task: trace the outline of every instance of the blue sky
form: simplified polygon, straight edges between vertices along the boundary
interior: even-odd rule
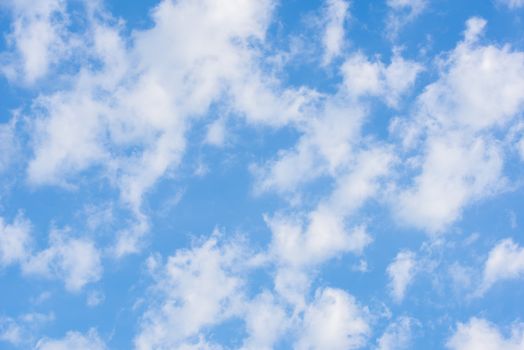
[[[149,349],[440,349],[463,350],[524,349],[524,186],[524,2],[520,0],[461,1],[397,0],[372,1],[324,0],[165,0],[161,1],[7,0],[0,2],[0,349],[56,350]]]

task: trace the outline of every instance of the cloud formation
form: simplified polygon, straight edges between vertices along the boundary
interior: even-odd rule
[[[3,287],[0,303],[0,341],[14,347],[46,350],[131,348],[138,349],[381,349],[443,347],[454,349],[522,349],[522,325],[516,320],[509,333],[498,325],[520,317],[521,295],[501,282],[524,277],[524,252],[518,233],[524,138],[524,52],[512,32],[519,32],[518,1],[505,1],[509,11],[491,2],[490,23],[479,17],[466,17],[451,6],[445,11],[424,0],[395,0],[367,4],[340,0],[313,2],[262,0],[160,0],[150,7],[144,2],[43,0],[37,3],[8,0],[0,5],[4,41],[0,41],[0,92],[7,102],[0,102],[0,281]],[[490,289],[499,284],[509,306],[503,321]],[[467,16],[486,10],[475,2]],[[449,28],[434,30],[434,23],[450,22]],[[71,313],[87,316],[72,320]]]

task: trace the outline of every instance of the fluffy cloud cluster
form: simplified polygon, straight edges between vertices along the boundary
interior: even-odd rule
[[[390,280],[390,288],[391,294],[395,301],[401,302],[404,298],[407,288],[412,281],[416,272],[416,265],[415,254],[410,251],[400,251],[397,255],[392,263],[387,268],[387,273]]]
[[[369,326],[362,311],[358,306],[354,298],[343,291],[328,288],[318,293],[312,305],[307,308],[304,317],[304,327],[303,334],[299,340],[296,347],[298,349],[330,349],[334,350],[341,349],[358,349],[365,345],[370,331]]]
[[[509,46],[498,47],[491,45],[485,46],[477,43],[486,23],[483,19],[473,18],[468,20],[464,38],[443,62],[439,79],[426,87],[418,98],[414,121],[394,120],[391,126],[393,132],[401,135],[405,148],[422,147],[424,153],[416,159],[418,173],[415,177],[412,186],[401,193],[395,210],[402,221],[432,233],[442,232],[461,216],[463,209],[470,203],[497,193],[505,187],[505,179],[503,173],[505,155],[501,144],[505,141],[496,137],[502,127],[506,130],[524,107],[524,53],[512,50]]]
[[[48,278],[55,278],[63,280],[67,290],[75,292],[80,290],[88,283],[95,282],[100,279],[102,270],[101,259],[101,254],[91,239],[74,237],[69,230],[52,230],[49,236],[49,246],[45,249],[35,252],[30,222],[21,215],[18,215],[12,224],[6,224],[0,216],[0,267],[5,267],[14,264],[19,264],[24,274],[35,275]]]
[[[12,31],[8,37],[8,43],[12,49],[10,53],[0,58],[3,64],[1,72],[14,81],[20,81],[24,84],[32,84],[45,76],[53,65],[57,63],[60,58],[67,55],[66,48],[68,46],[65,27],[67,23],[66,2],[62,0],[49,0],[41,1],[35,4],[30,1],[14,1],[8,0],[5,5],[12,11],[14,20]]]
[[[14,319],[13,318],[0,316],[0,341],[7,343],[19,348],[25,347],[26,348],[30,348],[38,337],[37,335],[42,327],[48,324],[55,319],[54,314],[29,313],[25,313]]]
[[[24,263],[23,268],[24,272],[28,274],[33,274],[45,277],[63,279],[67,290],[74,291],[78,291],[83,288],[86,284],[100,280],[102,269],[100,252],[92,241],[86,238],[81,238],[67,237],[71,232],[65,231],[53,230],[50,234],[49,243],[49,247],[32,256]]]
[[[141,211],[144,194],[163,176],[175,170],[184,155],[186,144],[185,135],[192,121],[206,116],[213,104],[218,103],[223,109],[242,116],[250,123],[278,126],[301,117],[301,106],[309,100],[308,90],[283,89],[257,64],[258,56],[257,42],[263,40],[274,3],[270,1],[235,1],[224,4],[211,0],[202,1],[161,2],[152,12],[153,26],[147,30],[136,32],[131,43],[126,42],[118,26],[100,19],[110,17],[98,3],[91,5],[85,4],[88,20],[82,38],[86,46],[87,62],[76,62],[74,54],[71,59],[79,68],[78,72],[68,79],[67,87],[40,97],[34,112],[35,124],[34,156],[28,166],[28,178],[33,185],[56,184],[68,187],[74,186],[70,181],[71,177],[95,167],[120,190],[122,203],[134,213],[136,224],[120,232],[114,250],[120,256],[136,251],[139,240],[149,229],[148,220]],[[215,129],[208,138],[212,144],[220,143],[220,136]],[[163,51],[161,57],[153,53]],[[190,39],[185,33],[192,32]]]
[[[368,312],[359,305],[355,298],[343,290],[331,288],[318,289],[313,300],[307,302],[299,308],[287,302],[278,289],[264,291],[250,298],[246,288],[250,273],[261,266],[257,258],[249,259],[244,247],[234,244],[218,244],[216,232],[212,238],[188,250],[179,250],[164,263],[157,257],[151,257],[147,263],[155,282],[151,297],[147,303],[142,319],[140,331],[135,340],[136,349],[198,348],[219,346],[206,340],[207,330],[217,326],[230,319],[239,319],[243,321],[247,335],[243,342],[242,349],[270,349],[283,338],[297,349],[356,349],[366,344],[371,331]]]
[[[505,239],[500,242],[490,251],[484,267],[482,284],[478,293],[483,293],[497,282],[511,279],[515,279],[524,277],[524,248],[515,243],[512,239]]]
[[[361,53],[356,53],[345,61],[341,68],[344,75],[344,86],[349,94],[356,97],[365,96],[379,96],[383,98],[390,107],[396,107],[401,97],[408,89],[412,87],[418,74],[421,72],[422,68],[418,63],[403,59],[398,52],[395,52],[389,65],[385,66],[381,61],[370,61]]]
[[[4,267],[15,263],[19,263],[25,260],[29,254],[31,239],[29,232],[31,227],[29,222],[22,216],[18,215],[12,224],[5,223],[4,219],[0,217],[0,267]]]
[[[366,217],[358,215],[370,204],[386,205],[398,222],[429,234],[434,239],[459,220],[467,206],[507,189],[511,184],[505,173],[509,149],[524,154],[521,115],[524,108],[524,54],[507,45],[483,44],[482,35],[487,21],[477,18],[468,19],[462,41],[436,61],[438,75],[410,100],[419,75],[428,69],[394,47],[388,60],[349,48],[345,31],[351,3],[344,0],[327,0],[321,9],[321,68],[334,73],[333,90],[286,84],[280,80],[278,59],[267,55],[273,49],[267,40],[277,4],[274,0],[161,0],[151,11],[151,24],[130,34],[99,2],[79,1],[77,10],[85,17],[72,32],[67,0],[44,0],[35,5],[27,0],[5,2],[14,19],[6,40],[7,50],[0,58],[1,71],[10,81],[34,89],[56,76],[56,84],[41,89],[31,105],[17,113],[10,123],[0,124],[0,174],[12,165],[12,155],[24,147],[31,149],[26,169],[27,182],[36,188],[53,184],[67,191],[102,182],[118,191],[117,205],[128,215],[124,225],[117,228],[111,246],[102,251],[94,238],[70,228],[51,230],[46,247],[36,248],[30,221],[19,215],[9,224],[0,216],[0,269],[18,265],[23,275],[63,281],[67,291],[78,292],[102,278],[104,253],[117,258],[142,251],[144,235],[153,227],[144,207],[154,184],[177,175],[188,149],[188,135],[199,122],[205,125],[204,135],[196,142],[208,147],[225,147],[229,138],[228,122],[235,118],[246,127],[293,131],[297,142],[249,164],[256,196],[279,195],[285,204],[263,215],[268,231],[267,245],[254,249],[243,239],[228,240],[218,233],[173,252],[167,259],[153,254],[147,261],[148,275],[154,280],[136,307],[142,313],[134,341],[135,349],[221,349],[209,333],[234,320],[241,324],[237,344],[243,349],[271,349],[279,345],[300,349],[357,349],[369,345],[374,334],[373,321],[380,317],[347,291],[317,280],[317,274],[328,262],[352,254],[362,258],[375,238]],[[451,349],[522,349],[522,325],[515,325],[509,338],[487,321],[475,318],[459,326],[446,345]],[[489,254],[484,267],[479,296],[499,281],[524,276],[524,249],[509,238],[498,243]],[[403,301],[419,270],[419,252],[402,248],[382,272],[390,282],[384,288],[398,305]],[[69,332],[61,339],[42,338],[35,347],[42,350],[79,349],[103,350],[108,347],[94,329],[85,333]],[[416,319],[395,315],[375,342],[378,349],[409,348]],[[427,8],[426,0],[387,0],[390,38]],[[387,138],[379,139],[365,130],[375,104],[401,115],[390,121]],[[22,333],[13,322],[6,322],[0,338],[15,343]],[[19,120],[31,139],[23,146],[17,138]],[[259,288],[251,288],[254,274],[263,274],[268,283]],[[92,292],[88,304],[95,306],[103,296]],[[312,197],[312,186],[328,183]],[[505,3],[513,9],[521,4],[514,0]],[[75,180],[86,174],[84,183]]]
[[[330,64],[332,60],[340,54],[344,46],[345,32],[344,23],[348,14],[349,3],[345,0],[327,0],[326,19],[327,17],[323,39],[324,53],[323,60],[323,64],[326,65]]]
[[[497,327],[484,319],[473,318],[467,323],[458,325],[457,329],[453,336],[447,341],[447,348],[454,350],[494,350],[499,349],[518,350],[524,348],[524,325],[518,323],[513,325],[510,337],[505,337]]]
[[[239,253],[236,246],[217,247],[216,239],[211,239],[202,245],[190,250],[181,250],[167,260],[165,265],[157,266],[162,262],[150,260],[150,267],[158,280],[155,289],[161,296],[159,305],[152,305],[146,312],[143,319],[141,330],[135,341],[136,349],[143,349],[178,348],[192,337],[197,336],[205,326],[221,323],[225,318],[232,317],[238,311],[243,283],[232,270],[241,262]]]

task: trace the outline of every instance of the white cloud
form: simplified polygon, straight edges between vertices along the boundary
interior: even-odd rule
[[[157,261],[150,261],[154,277],[156,278],[155,295],[142,318],[140,330],[135,339],[135,345],[137,349],[154,349],[177,348],[199,334],[203,328],[219,323],[239,312],[239,299],[241,295],[242,281],[233,270],[244,263],[241,259],[242,254],[239,247],[231,245],[219,246],[215,236],[189,250],[179,250],[163,264]]]
[[[464,43],[471,44],[476,42],[484,31],[487,24],[487,22],[485,19],[478,17],[471,17],[466,22],[466,29],[464,33]]]
[[[456,350],[497,350],[501,349],[510,350],[519,350],[524,349],[524,324],[520,323],[515,323],[511,328],[511,332],[509,337],[504,336],[497,327],[484,319],[475,318],[471,318],[467,324],[459,323],[456,331],[448,341],[446,345],[449,349]]]
[[[524,248],[515,243],[512,239],[504,239],[492,248],[485,263],[483,274],[483,280],[479,292],[481,294],[483,293],[497,282],[510,279],[516,279],[524,277]]]
[[[36,121],[34,137],[36,147],[34,157],[30,162],[28,168],[28,174],[30,182],[35,184],[52,183],[61,183],[63,178],[77,171],[86,169],[92,162],[101,160],[105,157],[100,137],[101,130],[97,114],[103,112],[102,108],[96,101],[81,95],[84,88],[79,86],[70,92],[49,97],[38,101],[41,106],[51,117],[47,119]]]
[[[340,218],[326,210],[311,212],[307,225],[307,228],[303,231],[302,223],[293,219],[284,217],[273,217],[266,220],[272,232],[273,237],[272,242],[272,249],[278,259],[293,266],[301,266],[319,263],[339,254],[350,250],[352,243],[343,223]],[[355,247],[360,251],[362,247]]]
[[[101,258],[100,253],[94,243],[90,240],[86,238],[76,238],[71,236],[70,230],[57,230],[55,229],[51,231],[49,239],[49,247],[31,256],[22,266],[24,273],[31,275],[36,275],[48,278],[56,278],[64,280],[65,286],[67,290],[74,292],[81,290],[86,284],[95,282],[99,280],[102,273]]]
[[[95,330],[91,329],[85,335],[81,333],[73,331],[68,332],[63,338],[57,339],[43,338],[37,343],[35,349],[38,350],[68,350],[72,349],[95,350],[105,350],[107,347],[104,342],[99,336]]]
[[[87,238],[74,238],[68,230],[52,230],[49,236],[49,246],[45,249],[34,253],[31,232],[31,223],[19,213],[12,224],[6,224],[0,216],[0,267],[8,266],[15,263],[20,265],[24,274],[41,276],[48,278],[55,278],[64,280],[66,289],[73,292],[81,290],[86,284],[98,281],[102,275],[101,258],[100,253],[93,242]]]
[[[378,339],[377,350],[399,350],[406,349],[410,348],[412,339],[412,330],[417,321],[409,317],[403,316],[388,325],[383,335]]]
[[[20,213],[15,219],[12,224],[6,223],[2,217],[0,217],[0,267],[4,267],[16,263],[23,262],[31,252],[31,238],[30,233],[31,229],[31,225],[29,221],[23,217]]]
[[[354,348],[366,342],[370,332],[367,309],[358,305],[353,297],[342,290],[329,288],[318,290],[313,301],[306,302],[311,279],[303,269],[291,267],[278,267],[274,279],[274,290],[265,290],[252,298],[248,297],[245,288],[249,271],[268,262],[266,254],[248,254],[241,245],[218,242],[220,236],[216,231],[209,239],[189,249],[179,250],[164,263],[158,256],[149,258],[146,264],[155,281],[147,300],[139,331],[135,338],[136,349],[193,348],[216,348],[206,341],[206,333],[232,318],[244,321],[246,336],[242,343],[241,349],[272,349],[284,336],[292,341],[296,340],[297,348],[339,349]],[[279,261],[271,260],[275,264],[279,265]]]
[[[8,45],[14,52],[4,52],[2,72],[11,79],[16,80],[21,77],[20,82],[30,84],[45,76],[49,70],[51,65],[58,62],[66,53],[65,48],[65,26],[66,22],[65,1],[59,0],[44,0],[37,3],[25,0],[7,0],[7,4],[13,15],[12,31],[8,36]]]
[[[40,328],[49,322],[54,320],[54,314],[28,313],[19,316],[14,319],[9,317],[0,317],[0,342],[7,342],[19,348],[32,348],[35,340],[35,334],[37,334]]]
[[[422,66],[414,61],[406,60],[401,57],[399,52],[395,51],[389,65],[385,65],[380,61],[371,61],[360,52],[354,54],[344,62],[341,68],[344,78],[344,86],[348,94],[355,97],[364,96],[378,96],[383,98],[390,107],[396,107],[400,99],[405,92],[412,87],[418,74],[422,71]]]
[[[413,252],[405,250],[398,253],[392,263],[387,268],[387,273],[390,280],[389,284],[390,292],[394,300],[399,303],[403,300],[408,286],[412,281],[416,273],[416,262],[415,255]]]
[[[467,21],[467,28],[464,35],[466,39],[459,44],[442,63],[441,77],[436,82],[429,85],[420,97],[419,113],[431,119],[425,123],[433,123],[438,127],[450,128],[459,127],[475,131],[494,126],[504,126],[521,111],[524,106],[524,53],[512,50],[509,45],[499,47],[492,45],[479,45],[478,40],[484,29],[486,21],[479,18],[473,18]]]
[[[368,337],[371,331],[367,319],[366,311],[359,306],[353,296],[339,289],[327,288],[317,291],[314,302],[309,305],[305,311],[302,330],[298,341],[295,345],[295,349],[306,350],[304,349],[341,350],[358,349],[365,345]]]
[[[308,213],[305,219],[298,217],[290,217],[279,215],[266,219],[273,236],[271,246],[272,253],[283,263],[298,267],[321,263],[345,252],[353,252],[359,254],[372,240],[363,226],[355,226],[351,232],[346,229],[346,219],[365,203],[365,201],[374,196],[380,187],[380,178],[387,174],[392,159],[388,151],[378,148],[361,153],[355,161],[353,169],[339,178],[331,195],[319,203],[315,209]]]
[[[467,205],[499,192],[506,186],[503,171],[505,156],[502,145],[505,141],[499,139],[524,107],[524,53],[515,51],[508,46],[480,45],[479,40],[486,23],[483,19],[473,18],[467,21],[467,28],[464,34],[465,39],[440,62],[440,76],[437,81],[427,86],[418,98],[413,118],[407,121],[394,120],[390,129],[402,139],[403,146],[409,150],[424,149],[423,154],[410,159],[416,172],[420,171],[409,188],[401,190],[398,198],[394,198],[394,210],[402,221],[431,233],[442,232],[458,219]]]
[[[299,267],[281,266],[277,270],[274,277],[274,287],[276,294],[281,298],[297,312],[302,312],[306,304],[306,295],[308,292],[311,285],[311,277],[304,269]]]
[[[121,200],[135,215],[135,225],[122,231],[114,249],[117,256],[137,251],[141,237],[149,230],[148,221],[140,210],[144,196],[160,177],[170,173],[179,165],[186,148],[185,133],[194,118],[205,116],[213,104],[219,102],[227,111],[243,117],[250,123],[279,126],[301,117],[302,106],[310,100],[310,92],[306,89],[283,89],[273,77],[271,71],[260,68],[257,44],[263,40],[274,5],[272,1],[237,0],[224,3],[212,0],[198,1],[162,1],[152,11],[153,25],[148,29],[134,32],[129,41],[118,27],[104,22],[104,18],[112,18],[100,6],[92,5],[87,28],[82,34],[83,50],[89,58],[100,63],[96,65],[82,65],[77,75],[67,77],[68,88],[35,100],[34,155],[28,166],[28,178],[33,185],[54,184],[73,186],[67,182],[73,176],[94,166],[120,190]],[[226,137],[219,132],[212,132],[215,143]]]
[[[275,191],[282,193],[294,192],[301,186],[323,175],[334,175],[352,160],[353,146],[360,138],[360,129],[364,116],[364,110],[359,106],[351,105],[344,101],[329,101],[319,109],[321,110],[310,112],[312,116],[306,123],[303,134],[293,149],[279,152],[278,158],[255,170],[256,179],[256,192]]]
[[[427,142],[421,172],[414,180],[413,186],[401,193],[395,204],[394,210],[399,218],[404,222],[432,233],[438,233],[443,231],[452,223],[460,217],[463,209],[468,203],[496,193],[501,190],[504,184],[502,177],[503,171],[503,152],[495,142],[481,138],[466,139],[462,133],[449,133],[444,136],[430,138]]]
[[[390,107],[397,107],[401,98],[413,85],[418,74],[423,69],[418,63],[403,59],[396,49],[388,66],[377,60],[371,62],[361,53],[355,53],[342,64],[340,70],[343,80],[335,94],[328,96],[317,96],[315,105],[308,105],[303,112],[309,118],[301,120],[296,127],[302,134],[295,146],[291,149],[280,151],[276,159],[269,162],[262,166],[254,166],[254,172],[256,177],[255,192],[260,193],[272,190],[282,194],[295,194],[300,187],[322,176],[328,176],[336,179],[357,161],[357,153],[362,141],[361,128],[368,114],[368,106],[358,98],[366,96],[382,98]]]
[[[265,217],[272,234],[272,238],[268,253],[272,260],[278,267],[275,279],[275,291],[297,310],[302,310],[306,303],[305,298],[311,282],[310,272],[312,268],[329,260],[347,253],[361,254],[367,245],[374,240],[363,225],[350,224],[350,218],[365,202],[374,197],[382,187],[381,180],[387,174],[393,160],[389,150],[378,147],[361,152],[352,159],[351,167],[339,176],[331,194],[321,200],[313,210],[303,215],[299,213],[283,215],[278,213],[270,217]]]
[[[288,329],[290,325],[284,308],[276,302],[274,296],[268,292],[263,292],[248,304],[245,319],[248,336],[241,349],[250,350],[269,350],[273,349],[275,343]]]
[[[344,28],[344,23],[346,19],[349,6],[348,2],[345,0],[326,0],[326,12],[325,14],[326,22],[323,35],[323,39],[324,53],[322,61],[323,65],[329,65],[333,59],[339,55],[343,49],[345,37]]]
[[[318,206],[319,210],[323,208],[336,214],[347,218],[353,214],[369,200],[378,197],[380,191],[384,186],[384,181],[391,172],[391,168],[395,163],[396,160],[389,147],[375,146],[371,144],[365,149],[360,151],[350,158],[350,163],[343,173],[339,174],[335,180],[335,185],[331,194],[323,201]]]

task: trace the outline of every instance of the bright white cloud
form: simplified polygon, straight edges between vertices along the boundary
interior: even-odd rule
[[[341,253],[351,251],[360,252],[371,240],[368,234],[360,227],[356,228],[353,233],[347,232],[340,218],[326,210],[311,212],[306,230],[303,232],[302,223],[291,218],[283,217],[275,217],[266,220],[273,234],[272,249],[275,255],[283,262],[298,267],[321,263]]]
[[[465,40],[458,45],[444,62],[439,80],[428,86],[420,97],[420,114],[429,118],[437,127],[451,128],[460,127],[474,131],[498,125],[504,125],[519,113],[524,106],[524,53],[512,50],[509,45],[499,47],[492,45],[479,45],[478,40],[484,29],[486,21],[479,18],[472,18],[466,23]]]
[[[496,132],[502,127],[509,125],[524,107],[524,53],[515,51],[508,46],[481,45],[478,41],[486,23],[482,18],[468,19],[464,40],[442,61],[439,79],[426,87],[418,99],[415,114],[412,121],[393,121],[391,130],[401,137],[404,146],[411,150],[424,148],[424,153],[409,160],[416,171],[420,170],[411,187],[400,192],[400,198],[395,198],[394,210],[402,221],[432,233],[441,232],[461,217],[462,211],[468,204],[499,192],[506,186],[503,171],[505,156]]]
[[[274,280],[274,291],[266,290],[252,298],[247,297],[244,289],[247,278],[246,273],[252,268],[260,265],[259,256],[266,262],[265,254],[257,255],[251,260],[241,246],[228,243],[219,243],[220,235],[215,232],[209,239],[191,249],[179,250],[164,263],[159,257],[149,257],[147,265],[155,280],[151,296],[146,303],[146,310],[142,317],[141,326],[135,340],[136,349],[199,348],[197,338],[202,346],[214,347],[205,340],[207,330],[232,318],[240,319],[245,322],[246,337],[243,341],[241,349],[271,349],[283,337],[296,340],[297,348],[328,349],[343,349],[356,348],[365,343],[370,333],[367,317],[367,310],[357,304],[354,297],[341,290],[328,288],[318,291],[313,301],[309,302],[306,294],[310,286],[310,277],[299,267],[278,268]]]
[[[1,216],[0,219],[0,267],[4,267],[16,263],[23,262],[31,252],[31,238],[30,234],[31,228],[30,222],[21,215],[18,215],[11,224],[5,222]]]
[[[85,334],[73,331],[68,332],[63,338],[59,339],[44,338],[38,341],[35,348],[37,350],[68,350],[72,349],[95,350],[105,350],[107,347],[104,342],[99,336],[95,330],[91,329]]]
[[[49,237],[49,246],[45,249],[34,253],[31,232],[31,223],[21,215],[18,215],[12,224],[6,224],[0,216],[0,267],[7,266],[11,264],[19,264],[25,274],[60,279],[64,281],[66,289],[73,292],[81,290],[86,284],[98,281],[102,275],[101,256],[93,241],[87,238],[74,238],[68,230],[52,230]]]
[[[305,131],[293,149],[280,152],[277,159],[269,162],[263,166],[255,169],[255,174],[257,178],[256,192],[275,191],[282,193],[294,192],[301,186],[323,175],[334,175],[349,162],[353,160],[353,146],[360,138],[360,130],[364,116],[364,112],[362,108],[343,101],[329,101],[318,110],[309,112],[313,116],[308,119],[304,127]]]
[[[412,87],[418,74],[423,68],[415,62],[403,59],[398,52],[395,52],[389,65],[385,65],[379,61],[370,61],[361,53],[354,54],[343,63],[340,69],[343,80],[334,96],[323,96],[316,105],[305,108],[305,114],[309,117],[301,122],[297,128],[303,133],[293,149],[280,151],[276,160],[271,161],[263,166],[253,167],[257,179],[255,189],[258,193],[272,190],[281,193],[296,193],[300,187],[322,176],[338,177],[358,160],[356,154],[362,141],[361,128],[367,117],[367,106],[358,99],[364,96],[373,96],[383,99],[389,106],[394,107],[398,105],[402,96]]]
[[[306,214],[285,215],[277,214],[265,219],[272,233],[269,255],[278,267],[275,279],[275,291],[297,310],[302,310],[306,303],[306,295],[311,282],[311,269],[332,259],[347,253],[361,254],[367,245],[374,240],[363,225],[350,225],[350,218],[365,202],[374,197],[382,186],[382,179],[389,171],[392,161],[392,156],[388,150],[377,147],[358,154],[349,168],[338,178],[331,194],[319,202],[315,208]]]
[[[365,345],[371,330],[366,318],[368,314],[357,303],[354,297],[343,291],[338,289],[327,288],[322,290],[317,291],[315,299],[307,308],[304,315],[303,328],[299,339],[295,346],[296,349],[304,350],[308,349],[343,350],[358,349]]]
[[[454,350],[497,350],[501,349],[510,350],[520,350],[524,348],[524,324],[520,323],[515,323],[511,328],[511,332],[508,337],[502,334],[500,330],[494,325],[483,319],[473,318],[467,323],[459,323],[456,331],[446,344],[449,349]]]
[[[99,251],[93,242],[87,238],[74,238],[69,230],[55,230],[51,231],[49,239],[49,247],[31,256],[22,266],[24,273],[49,278],[55,278],[63,280],[67,290],[77,292],[83,288],[86,284],[95,282],[100,279],[102,272],[101,257]]]
[[[344,85],[349,95],[357,97],[362,96],[378,96],[383,98],[389,106],[394,107],[398,105],[400,98],[408,89],[412,87],[418,74],[422,71],[422,66],[413,61],[403,59],[398,52],[394,52],[392,59],[389,65],[385,65],[380,61],[370,61],[361,53],[356,53],[346,60],[341,69],[344,76]]]
[[[479,44],[486,22],[476,17],[468,21],[463,41],[440,62],[440,77],[419,95],[410,120],[396,118],[389,129],[403,138],[403,149],[377,141],[362,134],[372,99],[382,99],[389,108],[398,108],[423,68],[420,64],[403,58],[395,48],[389,64],[356,51],[340,67],[341,82],[332,96],[303,88],[283,88],[262,59],[263,44],[275,4],[272,0],[187,0],[161,1],[152,11],[152,24],[126,38],[97,1],[88,7],[96,14],[86,18],[88,28],[80,35],[89,63],[72,61],[80,69],[63,80],[67,87],[37,98],[29,115],[33,154],[26,173],[31,185],[56,184],[71,188],[77,174],[93,168],[120,191],[121,204],[133,214],[134,224],[117,232],[117,242],[109,252],[118,257],[139,250],[141,238],[151,225],[141,206],[146,195],[159,179],[175,174],[186,150],[186,134],[195,119],[205,119],[213,108],[229,113],[210,123],[201,142],[221,147],[228,140],[227,119],[240,116],[249,124],[276,127],[289,126],[299,133],[297,144],[261,166],[254,166],[256,192],[272,191],[292,197],[294,208],[265,216],[272,236],[268,249],[249,261],[242,246],[220,242],[217,235],[174,253],[165,263],[153,256],[147,263],[154,281],[146,298],[136,305],[145,307],[134,342],[137,349],[220,349],[206,340],[206,331],[234,317],[244,321],[246,337],[242,343],[243,349],[272,349],[283,336],[298,349],[354,349],[365,346],[371,333],[369,311],[341,289],[321,288],[310,301],[315,272],[321,264],[350,252],[359,256],[374,239],[356,214],[369,200],[393,199],[394,211],[401,221],[432,233],[442,232],[460,217],[465,206],[503,189],[504,146],[492,130],[511,124],[524,106],[524,54],[507,47]],[[103,258],[93,239],[57,230],[51,231],[48,248],[31,254],[28,222],[18,218],[8,225],[0,217],[0,267],[20,262],[24,273],[63,280],[67,290],[76,292],[101,279]],[[14,23],[11,46],[21,65],[8,65],[5,72],[31,83],[46,76],[68,43],[62,27],[63,1],[45,0],[32,9],[28,0],[20,2],[24,12]],[[486,289],[501,279],[518,278],[524,274],[524,249],[507,239],[492,249],[485,266],[484,285]],[[520,327],[508,339],[487,322],[475,319],[460,326],[448,345],[454,349],[467,349],[477,344],[521,348]],[[347,0],[327,0],[325,31],[323,35],[323,65],[330,64],[344,52],[344,26],[348,10]],[[400,304],[418,271],[419,258],[412,251],[400,251],[387,269],[392,298]],[[93,329],[86,334],[71,331],[61,339],[40,339],[36,349],[106,349],[104,343]],[[413,320],[402,316],[390,324],[376,344],[380,350],[409,347]],[[247,296],[244,275],[251,263],[270,265],[274,285],[252,298]],[[426,0],[387,0],[395,29],[422,12]],[[330,191],[316,202],[301,199],[301,189],[314,180],[328,178]],[[11,151],[13,128],[1,125],[0,171],[8,166]],[[18,343],[22,336],[15,322],[0,329],[0,339]],[[394,186],[396,166],[403,166],[411,181],[405,188]],[[93,292],[87,295],[87,305],[96,307],[103,299],[103,293]],[[113,219],[111,211],[102,220],[87,223],[91,230]],[[402,152],[421,151],[409,159]],[[367,270],[366,260],[361,259],[361,270]]]
[[[262,71],[257,64],[259,57],[255,43],[263,40],[273,6],[273,1],[236,0],[225,3],[210,0],[200,1],[162,1],[152,11],[153,24],[151,28],[136,32],[128,44],[118,28],[101,21],[109,16],[97,3],[90,7],[94,15],[89,17],[88,26],[82,38],[91,59],[100,64],[83,66],[76,76],[68,77],[71,85],[66,89],[38,99],[35,110],[34,156],[28,166],[28,179],[34,185],[53,184],[72,186],[68,181],[71,177],[96,165],[111,182],[119,188],[122,201],[135,215],[135,225],[119,232],[114,251],[118,257],[138,250],[140,239],[149,229],[148,220],[140,210],[144,194],[164,175],[175,169],[181,160],[186,148],[185,134],[193,118],[205,116],[212,104],[220,100],[224,109],[245,118],[248,122],[258,124],[283,125],[302,116],[302,106],[310,100],[308,89],[282,89],[269,72]],[[215,129],[207,140],[216,143],[224,139],[223,130]]]
[[[441,232],[461,216],[462,210],[469,202],[482,198],[501,190],[504,184],[502,177],[503,157],[502,152],[495,142],[481,138],[468,140],[461,134],[448,133],[444,136],[431,138],[427,141],[421,173],[414,180],[413,187],[402,193],[395,204],[394,210],[402,221],[432,233]]]
[[[158,349],[177,348],[199,334],[204,327],[217,324],[239,312],[241,292],[243,282],[233,270],[244,263],[241,259],[242,254],[238,246],[219,246],[215,237],[211,237],[208,241],[189,250],[180,250],[170,257],[165,264],[150,258],[149,264],[156,281],[155,290],[158,294],[154,298],[143,316],[139,332],[134,341],[137,349]]]
[[[319,209],[323,208],[343,217],[349,217],[365,204],[369,200],[374,199],[379,196],[379,191],[384,188],[384,180],[390,175],[392,166],[394,165],[396,160],[389,147],[373,146],[369,145],[367,149],[362,150],[351,158],[351,162],[345,172],[336,177],[335,185],[333,190],[329,197],[319,204]]]
[[[332,60],[340,54],[344,46],[345,34],[344,23],[348,15],[349,3],[345,0],[326,0],[326,22],[323,35],[323,39],[324,53],[322,63],[326,65],[330,64]]]
[[[302,267],[282,266],[277,269],[274,278],[274,284],[275,294],[281,298],[297,312],[303,311],[306,305],[307,294],[311,286],[311,277]]]
[[[353,170],[340,177],[331,195],[319,203],[316,209],[308,213],[306,220],[296,217],[275,216],[266,220],[272,232],[273,237],[271,245],[272,252],[281,262],[297,267],[321,263],[342,253],[349,252],[360,253],[372,240],[363,226],[355,227],[352,231],[347,230],[345,220],[365,203],[365,201],[374,196],[380,187],[380,179],[388,172],[391,161],[391,155],[384,149],[374,149],[362,153],[355,162]]]
[[[390,280],[389,284],[390,292],[393,298],[397,303],[401,302],[404,298],[407,288],[412,281],[416,273],[416,263],[415,254],[410,251],[401,251],[396,256],[392,263],[387,268],[387,273]]]
[[[8,36],[8,45],[14,48],[13,54],[4,53],[4,64],[1,70],[7,77],[16,81],[20,78],[20,82],[30,84],[45,76],[49,70],[51,65],[57,62],[65,53],[65,20],[66,16],[65,9],[65,1],[59,0],[44,0],[37,3],[30,1],[7,0],[7,5],[13,13],[12,31]]]
[[[492,248],[485,263],[483,274],[483,281],[479,291],[480,294],[484,293],[489,288],[499,281],[521,278],[524,277],[524,248],[515,243],[512,239],[504,239]]]
[[[290,321],[288,319],[283,307],[277,304],[273,295],[267,291],[258,296],[248,304],[245,318],[247,334],[249,335],[241,349],[250,350],[250,349],[265,350],[272,350],[276,341],[284,334],[288,331]]]

